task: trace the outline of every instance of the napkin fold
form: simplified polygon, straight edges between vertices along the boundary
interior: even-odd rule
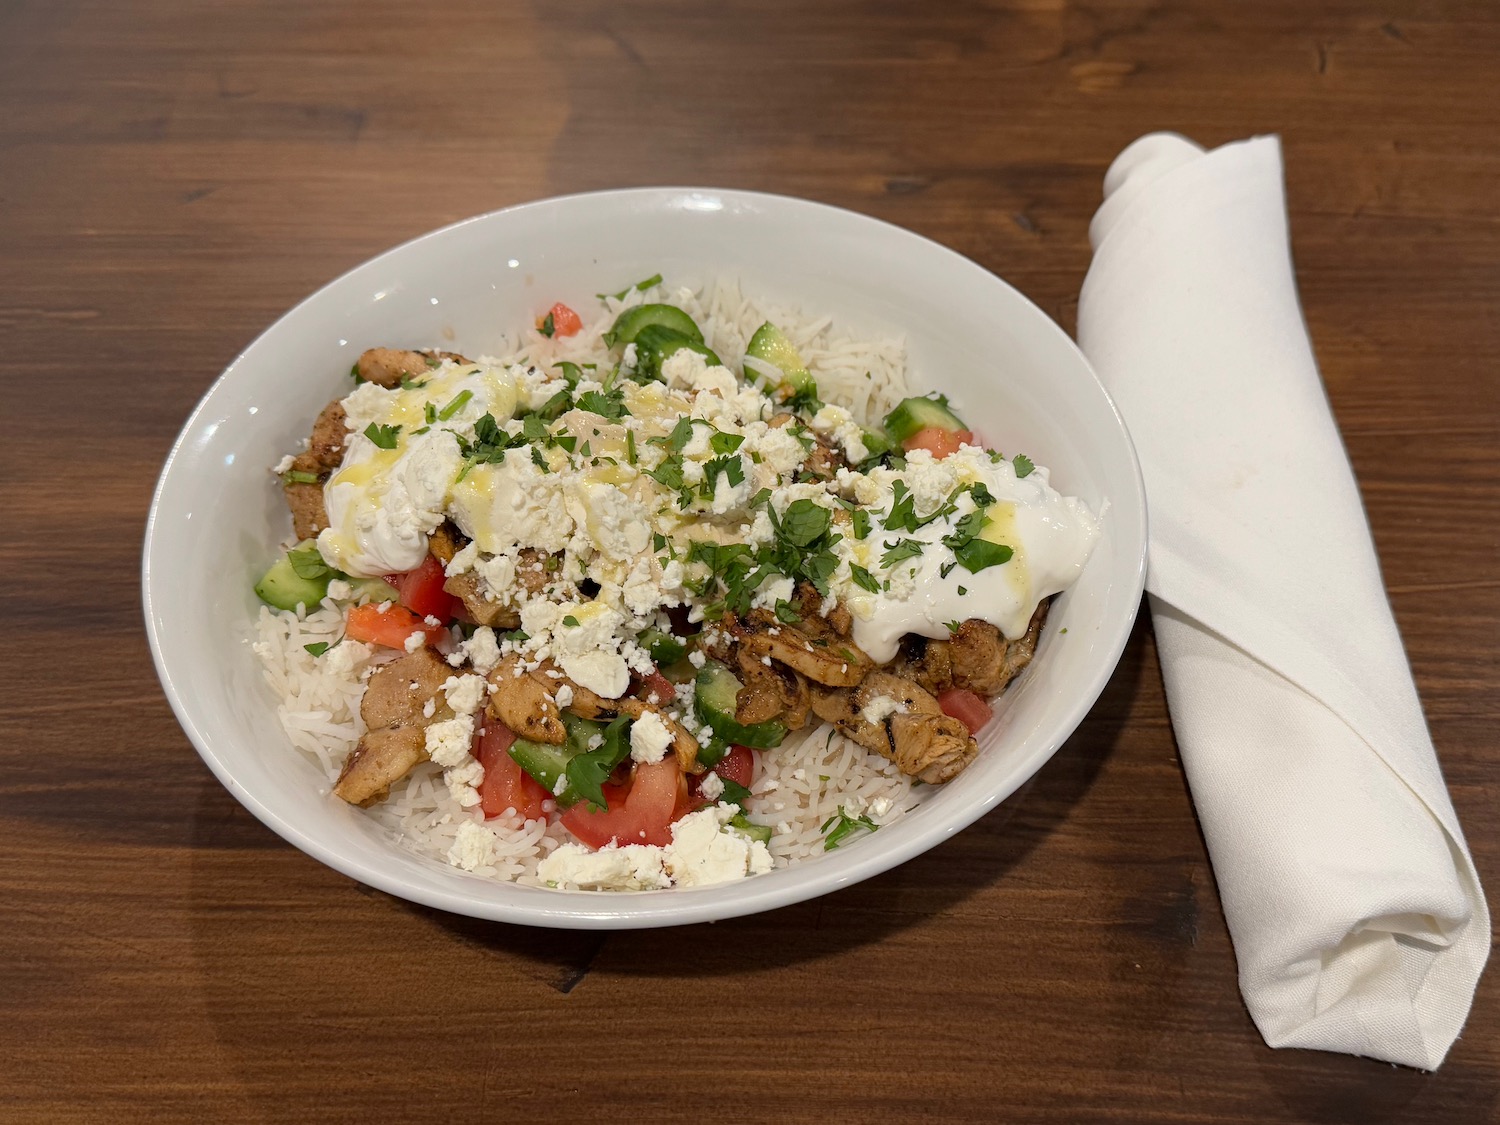
[[[1427,1069],[1438,1067],[1465,1020],[1490,944],[1489,912],[1436,759],[1385,591],[1357,487],[1324,393],[1298,303],[1289,249],[1279,141],[1264,136],[1207,151],[1177,135],[1152,134],[1124,149],[1105,177],[1105,200],[1090,226],[1095,255],[1079,301],[1078,340],[1126,418],[1142,463],[1152,524],[1147,586],[1171,716],[1236,951],[1244,1001],[1267,1044],[1348,1052]]]

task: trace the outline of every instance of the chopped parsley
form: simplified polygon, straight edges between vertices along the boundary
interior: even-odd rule
[[[579,626],[579,620],[573,615],[565,615],[562,620],[563,625],[570,627],[575,627]]]
[[[577,408],[612,420],[619,419],[628,413],[623,402],[623,388],[616,387],[605,391],[587,391],[577,399]]]
[[[309,581],[313,581],[338,574],[323,559],[316,545],[311,544],[307,546],[289,550],[286,557],[291,568],[298,577]]]
[[[321,657],[331,646],[329,642],[317,642],[304,645],[304,649],[314,657]]]
[[[538,331],[546,337],[550,338],[554,336],[555,332],[555,321],[553,313],[550,310],[538,325]]]

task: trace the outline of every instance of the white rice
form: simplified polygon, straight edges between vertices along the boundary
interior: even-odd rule
[[[654,288],[604,300],[605,310],[571,338],[548,338],[531,328],[507,339],[492,361],[540,364],[597,362],[606,350],[601,338],[622,308],[664,299],[685,309],[704,330],[706,343],[732,368],[739,369],[746,342],[760,324],[769,319],[788,335],[804,357],[824,399],[845,406],[860,421],[881,417],[907,393],[904,341],[859,341],[835,333],[830,318],[810,319],[793,310],[746,298],[735,282],[721,280],[699,290]],[[758,766],[746,812],[753,821],[773,828],[769,849],[778,868],[825,854],[824,824],[842,812],[884,824],[918,804],[918,793],[893,764],[823,725],[792,734],[778,749],[757,752]],[[327,798],[346,758],[365,729],[358,710],[368,671],[391,653],[343,638],[343,613],[330,599],[304,615],[261,607],[254,646],[289,741],[321,769],[328,782]],[[492,862],[474,869],[475,876],[540,885],[536,865],[557,846],[573,839],[560,823],[526,822],[511,812],[485,822],[478,808],[462,809],[434,764],[424,763],[393,787],[388,798],[366,810],[402,846],[446,864],[461,824],[481,821],[495,836]],[[328,643],[322,656],[313,657],[304,646]],[[843,847],[858,846],[853,836]]]

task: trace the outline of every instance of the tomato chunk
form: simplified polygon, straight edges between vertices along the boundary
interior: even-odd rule
[[[402,650],[413,632],[422,632],[425,637],[425,644],[434,645],[449,634],[445,628],[428,624],[405,608],[387,603],[372,604],[368,603],[349,607],[345,625],[346,635],[354,640]]]
[[[721,779],[731,781],[748,788],[752,783],[755,767],[755,758],[753,749],[740,745],[733,745],[713,770]]]
[[[546,815],[545,803],[552,795],[517,764],[507,751],[517,738],[514,732],[497,720],[487,717],[475,735],[474,754],[485,770],[479,789],[481,809],[486,819],[501,815],[508,809],[513,809],[525,820],[543,819]]]
[[[562,815],[562,823],[580,841],[593,848],[601,848],[614,841],[621,845],[648,844],[663,846],[671,842],[670,824],[677,812],[684,780],[674,757],[669,756],[656,764],[638,764],[629,786],[605,785],[603,789],[608,808],[602,812],[586,801],[579,801]]]
[[[573,335],[580,331],[582,327],[582,322],[579,314],[563,303],[555,303],[549,311],[553,326],[553,336],[558,337],[565,337]]]
[[[993,715],[993,710],[983,698],[972,691],[954,688],[940,693],[938,697],[939,704],[944,713],[963,722],[972,734],[976,733],[989,722]]]
[[[444,622],[451,621],[462,607],[461,601],[443,589],[446,578],[443,563],[429,554],[419,566],[411,571],[386,575],[384,580],[398,590],[401,604],[419,617],[433,616]]]
[[[648,702],[664,705],[672,703],[676,698],[676,687],[658,671],[654,670],[651,675],[643,678],[638,693],[638,697]]]
[[[918,431],[903,442],[903,448],[908,452],[917,449],[925,449],[932,453],[935,458],[941,459],[957,451],[964,444],[976,444],[973,432],[966,430],[948,430],[937,427],[928,427]]]

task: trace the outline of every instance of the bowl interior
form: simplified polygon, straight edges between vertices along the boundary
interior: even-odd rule
[[[870,876],[924,850],[964,827],[1023,783],[1074,729],[1105,684],[1127,638],[1142,589],[1146,518],[1139,473],[1124,425],[1081,354],[1061,330],[1020,294],[967,259],[918,236],[856,214],[783,197],[711,190],[645,189],[559,198],[487,215],[424,236],[354,269],[289,312],[231,364],[190,417],[163,471],[148,526],[143,575],[148,629],[159,673],[177,715],[209,767],[247,808],[292,843],[343,872],[394,894],[464,914],[542,925],[601,927],[658,925],[726,917],[794,902]],[[326,782],[285,740],[249,643],[258,604],[250,588],[290,528],[268,469],[306,434],[318,409],[351,387],[347,370],[366,346],[439,346],[473,355],[495,349],[499,334],[561,300],[579,309],[596,308],[594,295],[659,271],[670,284],[698,284],[718,275],[737,276],[746,291],[834,318],[852,334],[906,335],[912,379],[919,389],[942,389],[992,446],[1048,466],[1058,490],[1079,495],[1104,514],[1104,533],[1080,580],[1055,605],[1037,658],[980,738],[982,755],[959,779],[932,791],[917,809],[870,837],[793,868],[722,887],[630,894],[563,893],[486,881],[404,851],[362,814],[322,795]]]

